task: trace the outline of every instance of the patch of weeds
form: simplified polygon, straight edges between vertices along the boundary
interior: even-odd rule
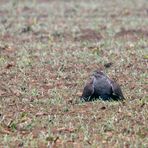
[[[47,132],[41,131],[39,135],[39,136],[41,139],[45,139],[46,141],[53,142],[57,139],[57,136],[54,136],[51,132],[49,128]]]
[[[115,128],[113,123],[113,119],[108,120],[110,119],[108,119],[103,125],[101,131],[102,129],[103,134],[105,132],[111,131],[114,131]]]
[[[77,141],[78,136],[77,133],[71,133],[70,136],[70,140],[74,142],[76,139]]]
[[[91,136],[90,134],[88,125],[82,127],[84,136],[84,141],[89,141]]]
[[[31,123],[29,124],[27,124],[25,128],[27,130],[31,130],[33,128],[33,124]]]
[[[25,74],[22,74],[25,76],[23,78],[25,79],[21,81],[18,85],[20,91],[22,95],[28,95],[29,89],[28,91],[29,87],[28,89],[27,79]]]
[[[4,57],[2,56],[0,56],[0,66],[3,66],[4,65],[6,61]]]
[[[48,117],[48,123],[49,123],[53,124],[54,122],[55,117],[50,115]]]
[[[57,30],[55,30],[52,34],[53,37],[56,38],[61,38],[63,34],[64,33]]]
[[[63,112],[68,112],[69,111],[69,107],[64,107]]]
[[[55,105],[59,104],[63,104],[64,102],[63,98],[62,97],[58,91],[57,89],[53,89],[52,91],[51,89],[51,96],[53,97],[50,97],[48,102],[50,103],[48,104],[57,104]]]
[[[35,88],[34,87],[31,91],[31,96],[35,97],[40,95],[39,94],[39,93],[37,89]]]
[[[27,138],[22,137],[24,138],[20,137],[17,137],[17,139],[23,139],[24,145],[22,146],[26,147],[30,146],[30,144],[33,140],[33,144],[35,140],[36,141],[33,137],[32,133],[30,133],[27,135]],[[19,136],[19,135],[18,134],[18,136]]]
[[[140,128],[136,134],[137,134],[139,138],[143,138],[142,139],[147,137],[148,135],[148,128]]]
[[[7,146],[8,146],[11,141],[12,141],[12,137],[6,134],[5,136],[4,134],[3,140],[2,140],[4,145]]]
[[[60,98],[56,97],[52,98],[49,98],[49,99],[48,103],[52,105],[57,105],[62,103],[63,101],[61,97]]]
[[[25,118],[29,115],[28,114],[27,112],[23,112],[20,114],[20,118]]]
[[[84,105],[84,103],[86,103],[84,99],[77,98],[79,99],[76,100],[76,104],[80,105]]]
[[[146,54],[144,55],[143,56],[144,59],[148,59],[148,55]]]
[[[12,131],[16,131],[17,129],[17,123],[14,121],[12,121],[9,126],[10,127]]]
[[[144,98],[140,99],[138,101],[141,106],[142,108],[143,106],[148,104],[148,99]]]
[[[22,52],[21,50],[18,54],[19,57],[17,61],[17,64],[20,69],[22,69],[29,66],[32,66],[32,61],[31,56],[27,50],[23,50],[22,48]]]
[[[94,54],[98,56],[99,54],[100,56],[101,49],[98,47],[97,47],[93,49],[92,52]]]

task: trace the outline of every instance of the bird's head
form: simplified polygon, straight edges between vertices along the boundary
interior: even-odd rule
[[[95,70],[92,75],[93,76],[97,78],[100,77],[104,76],[106,75],[102,72],[104,71],[96,70]]]

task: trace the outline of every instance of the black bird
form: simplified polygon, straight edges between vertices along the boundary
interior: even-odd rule
[[[118,101],[116,100],[123,100],[125,99],[122,92],[120,87],[116,82],[112,80],[101,71],[97,70],[92,74],[90,82],[87,83],[84,88],[81,98],[82,99],[86,101],[90,101],[94,100],[98,98],[101,98],[103,100],[110,100],[110,99]]]

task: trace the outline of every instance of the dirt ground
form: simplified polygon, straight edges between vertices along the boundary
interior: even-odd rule
[[[72,147],[81,148],[86,147],[99,148],[97,147],[110,148],[123,147],[127,148],[134,147],[148,147],[148,86],[147,84],[148,72],[148,4],[147,0],[109,0],[111,1],[97,0],[27,0],[1,0],[0,3],[0,147],[29,147],[33,148],[38,147],[70,148]],[[106,102],[99,100],[87,103],[79,101],[85,83],[94,70],[101,69],[110,77],[119,83],[126,99],[124,102]]]

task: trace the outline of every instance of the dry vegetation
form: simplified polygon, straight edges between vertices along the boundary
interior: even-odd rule
[[[107,1],[101,0],[36,0],[29,1],[25,0],[1,0],[0,3],[0,147],[61,147],[65,148],[76,147],[138,147],[148,148],[148,113],[147,80],[148,54],[148,4],[147,0],[111,0]],[[126,99],[124,103],[118,102],[110,102],[96,101],[87,103],[83,103],[79,100],[84,84],[92,71],[98,68],[104,70],[109,76],[117,81],[121,86]],[[113,64],[108,68],[103,65],[111,62]]]

